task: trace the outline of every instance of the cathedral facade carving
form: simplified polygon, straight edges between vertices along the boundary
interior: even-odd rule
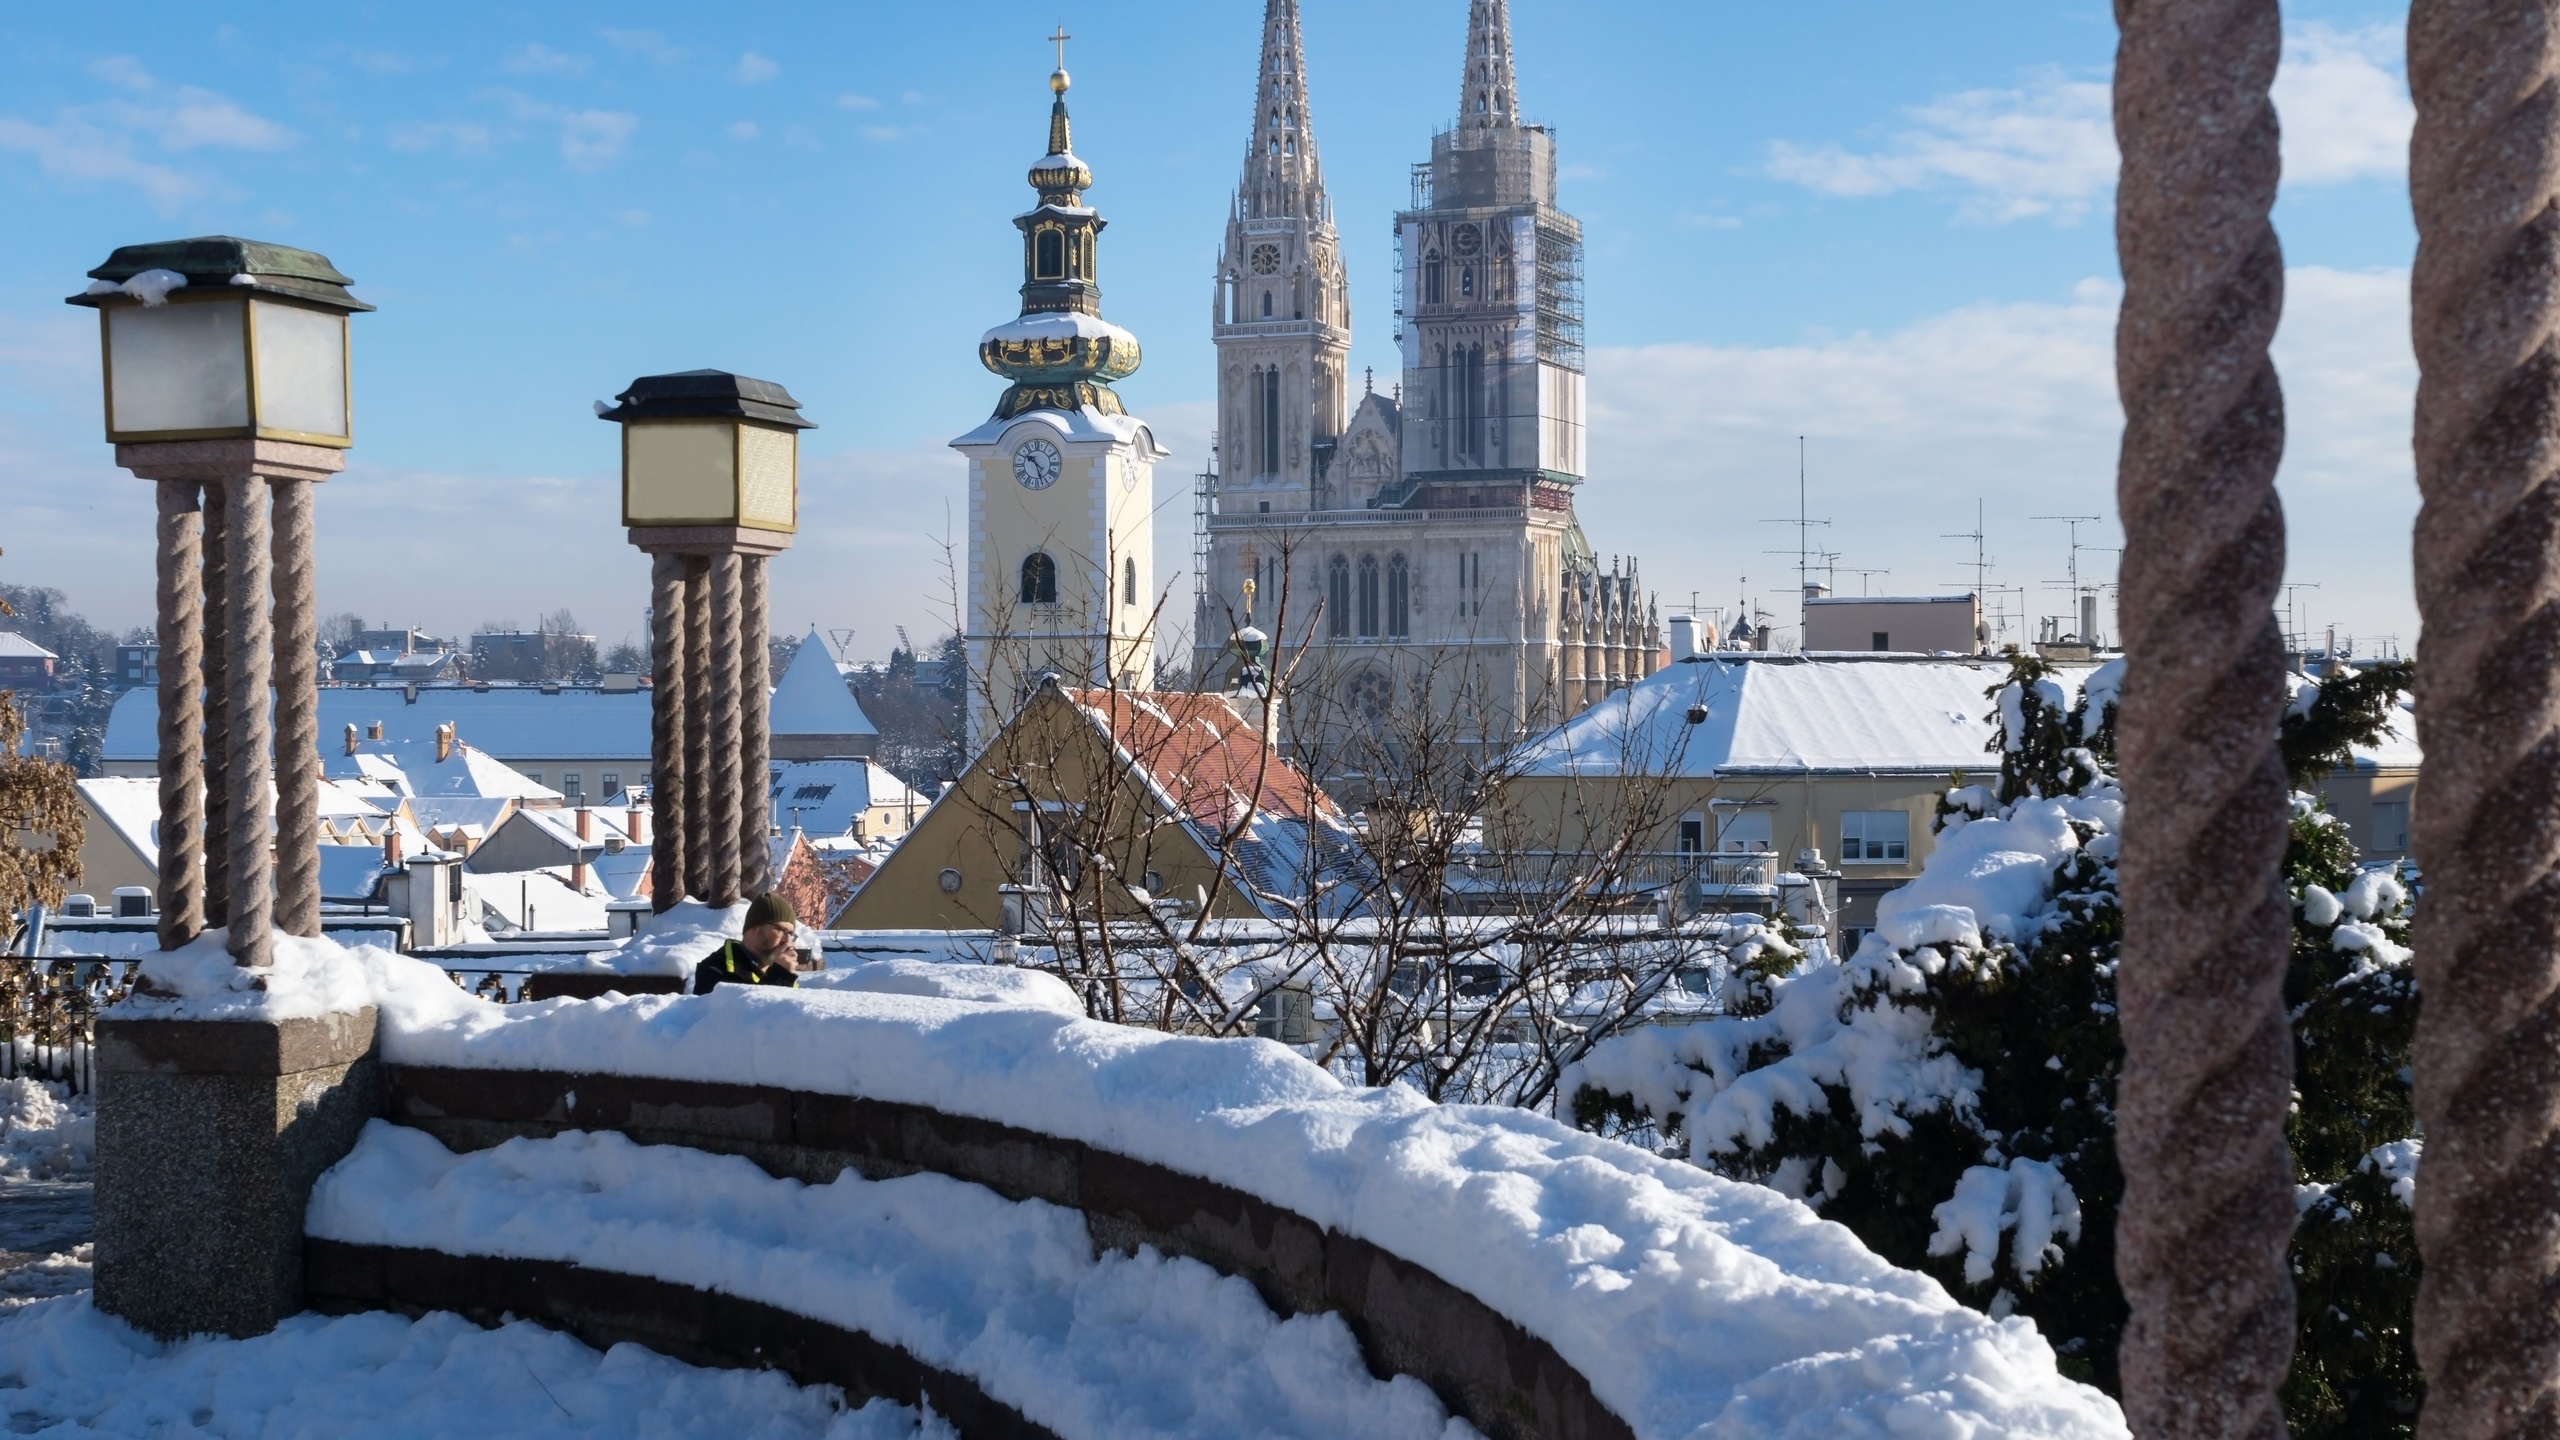
[[[1219,388],[1214,510],[1204,517],[1206,564],[1194,626],[1196,671],[1214,682],[1247,608],[1274,636],[1299,715],[1370,716],[1403,704],[1451,715],[1468,740],[1499,743],[1568,717],[1663,663],[1659,618],[1630,561],[1602,570],[1575,517],[1574,497],[1584,479],[1582,245],[1579,223],[1557,206],[1554,135],[1519,119],[1505,0],[1471,0],[1457,122],[1434,138],[1408,208],[1399,214],[1401,384],[1348,399],[1351,302],[1309,110],[1296,0],[1266,0],[1253,130],[1213,281]]]

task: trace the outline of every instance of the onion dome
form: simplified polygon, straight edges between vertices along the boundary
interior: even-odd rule
[[[1097,237],[1107,222],[1083,202],[1082,191],[1093,184],[1092,171],[1072,153],[1069,115],[1064,97],[1070,82],[1062,62],[1049,80],[1053,98],[1047,152],[1029,169],[1028,180],[1037,193],[1037,205],[1013,221],[1024,237],[1022,310],[1015,320],[986,331],[979,345],[980,360],[989,370],[1013,382],[995,409],[998,420],[1039,408],[1074,410],[1089,407],[1106,414],[1127,413],[1109,383],[1135,372],[1141,363],[1141,349],[1133,334],[1100,318]]]

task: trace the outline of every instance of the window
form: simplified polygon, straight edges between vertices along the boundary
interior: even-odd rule
[[[1059,279],[1064,277],[1064,235],[1056,228],[1044,228],[1037,232],[1035,243],[1036,254],[1035,279]]]
[[[1872,640],[1871,649],[1875,651],[1886,651],[1890,649],[1889,632],[1872,632]]]
[[[1844,861],[1855,863],[1907,863],[1910,815],[1906,810],[1843,812],[1841,824],[1841,856]]]
[[[583,778],[580,772],[570,771],[562,773],[560,787],[564,799],[571,805],[583,804]]]
[[[1351,616],[1351,590],[1349,564],[1344,557],[1337,555],[1330,562],[1328,576],[1328,593],[1327,602],[1329,635],[1338,638],[1348,636]]]
[[[1705,850],[1706,818],[1702,812],[1692,812],[1682,816],[1678,822],[1677,839],[1677,852],[1683,856],[1700,854]]]
[[[1267,289],[1261,295],[1261,314],[1263,318],[1271,318],[1273,311],[1273,299],[1271,291]]]
[[[1723,817],[1719,835],[1719,850],[1730,853],[1771,853],[1774,849],[1771,812],[1766,807],[1734,811]]]
[[[1475,293],[1475,266],[1470,265],[1462,267],[1460,292],[1462,297],[1472,297]]]
[[[1138,575],[1133,556],[1124,557],[1123,578],[1123,606],[1135,606],[1138,601]]]
[[[619,772],[605,771],[600,773],[600,793],[604,799],[611,800],[623,795],[623,786]]]
[[[1260,418],[1261,462],[1259,474],[1276,476],[1280,471],[1280,375],[1276,368],[1261,371]],[[1265,313],[1268,313],[1268,295],[1265,299]]]
[[[1409,633],[1410,597],[1409,572],[1406,557],[1400,553],[1392,556],[1388,565],[1386,633],[1391,638],[1405,638]]]
[[[1056,563],[1044,552],[1035,551],[1024,557],[1020,572],[1020,602],[1026,604],[1056,604],[1058,599]]]
[[[1432,305],[1441,304],[1443,299],[1442,265],[1437,253],[1426,256],[1423,268],[1423,303]]]
[[[2405,801],[2376,801],[2373,806],[2373,822],[2368,851],[2377,854],[2405,854],[2408,849],[2409,804]]]
[[[543,784],[543,772],[529,770],[524,772],[526,778],[534,784],[539,785]]]
[[[1375,556],[1363,556],[1359,562],[1358,631],[1361,638],[1376,638],[1380,632],[1380,570]]]

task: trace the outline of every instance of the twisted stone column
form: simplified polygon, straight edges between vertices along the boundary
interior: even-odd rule
[[[687,851],[682,820],[688,785],[686,725],[688,687],[686,618],[690,610],[687,563],[683,556],[660,552],[652,555],[651,659],[652,663],[652,756],[651,801],[653,826],[651,873],[653,911],[664,912],[684,897],[687,886]]]
[[[713,892],[712,838],[701,829],[702,817],[708,813],[713,742],[706,719],[712,714],[710,562],[702,557],[687,557],[687,605],[685,614],[686,676],[686,788],[682,809],[688,894],[706,901]]]
[[[2415,918],[2421,1009],[2415,1053],[2416,1107],[2426,1135],[2414,1216],[2424,1266],[2414,1338],[2429,1386],[2419,1433],[2428,1440],[2560,1434],[2560,872],[2560,491],[2560,7],[2551,0],[2419,0],[2410,14],[2408,75],[2417,110],[2409,177],[2419,242],[2412,278],[2412,324],[2420,371],[2413,446],[2422,503],[2414,540],[2420,619],[2418,729],[2428,762],[2412,840],[2428,886]]]
[[[753,554],[742,556],[740,657],[741,663],[739,865],[740,892],[751,897],[771,888],[771,798],[769,714],[771,690],[766,557]]]
[[[156,630],[158,642],[158,779],[162,821],[158,861],[159,940],[162,949],[175,949],[192,941],[204,930],[204,695],[203,518],[198,481],[162,480],[155,482],[158,512],[157,539]]]
[[[202,751],[203,810],[207,820],[203,868],[203,924],[210,928],[227,927],[230,918],[229,775],[225,760],[230,750],[230,706],[225,702],[231,665],[231,524],[227,494],[247,481],[225,480],[203,483],[203,603],[202,664],[205,723]]]
[[[251,475],[225,484],[224,506],[228,547],[226,664],[221,702],[227,718],[224,746],[211,768],[224,775],[224,848],[230,888],[227,949],[239,966],[263,967],[271,963],[273,859],[269,805],[271,746],[269,706],[273,666],[272,631],[267,605],[270,582],[268,483]]]
[[[318,655],[312,483],[278,478],[267,482],[273,497],[274,702],[276,803],[276,927],[284,933],[313,938],[319,937],[321,901],[319,798],[320,763],[317,706]]]
[[[736,903],[740,878],[741,686],[740,631],[741,607],[741,558],[733,552],[713,557],[710,562],[710,631],[709,802],[699,816],[710,851],[710,886],[703,898],[714,907]]]
[[[2132,1308],[2121,1351],[2125,1412],[2136,1436],[2196,1440],[2287,1435],[2276,1392],[2288,1368],[2295,1314],[2286,1256],[2295,1216],[2285,1125],[2293,1059],[2281,992],[2291,928],[2280,868],[2287,837],[2287,785],[2275,739],[2285,699],[2281,640],[2271,616],[2284,562],[2284,522],[2272,482],[2284,441],[2281,392],[2266,350],[2282,309],[2282,256],[2268,216],[2278,181],[2278,126],[2269,96],[2282,42],[2276,0],[2120,0],[2113,111],[2122,158],[2116,229],[2125,287],[2117,334],[2118,385],[2126,417],[2117,488],[2125,531],[2120,622],[2127,642],[2119,757],[2127,807],[2119,873],[2125,925],[2119,981],[2124,1044],[2117,1141],[2127,1185],[2116,1237],[2118,1274]]]

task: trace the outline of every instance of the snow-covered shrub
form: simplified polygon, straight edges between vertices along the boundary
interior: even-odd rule
[[[2039,660],[2015,657],[2010,681],[1993,693],[2002,769],[1997,786],[1958,783],[1941,798],[1938,841],[1919,878],[1879,901],[1877,932],[1846,964],[1810,964],[1773,980],[1762,1011],[1612,1039],[1567,1080],[1580,1119],[1646,1116],[1682,1137],[1693,1162],[1803,1197],[1894,1262],[1927,1270],[1975,1305],[2034,1318],[2074,1372],[2111,1388],[2125,1305],[2113,1274],[2112,1231],[2123,1188],[2111,1133],[2121,1048],[2114,1001],[2120,922],[2114,869],[2123,800],[2111,774],[2116,665],[2091,674],[2074,706]],[[2304,1220],[2293,1250],[2302,1326],[2285,1399],[2298,1436],[2406,1435],[2421,1388],[2407,1331],[2418,1269],[2409,1209],[2417,1148],[2407,1069],[2417,1001],[2408,947],[2409,886],[2391,870],[2363,869],[2343,829],[2310,794],[2297,794],[2286,868],[2297,919],[2286,992],[2296,1041],[2298,1106],[2290,1122]],[[2289,772],[2305,787],[2377,734],[2408,677],[2400,668],[2348,677],[2296,698],[2281,731]]]

